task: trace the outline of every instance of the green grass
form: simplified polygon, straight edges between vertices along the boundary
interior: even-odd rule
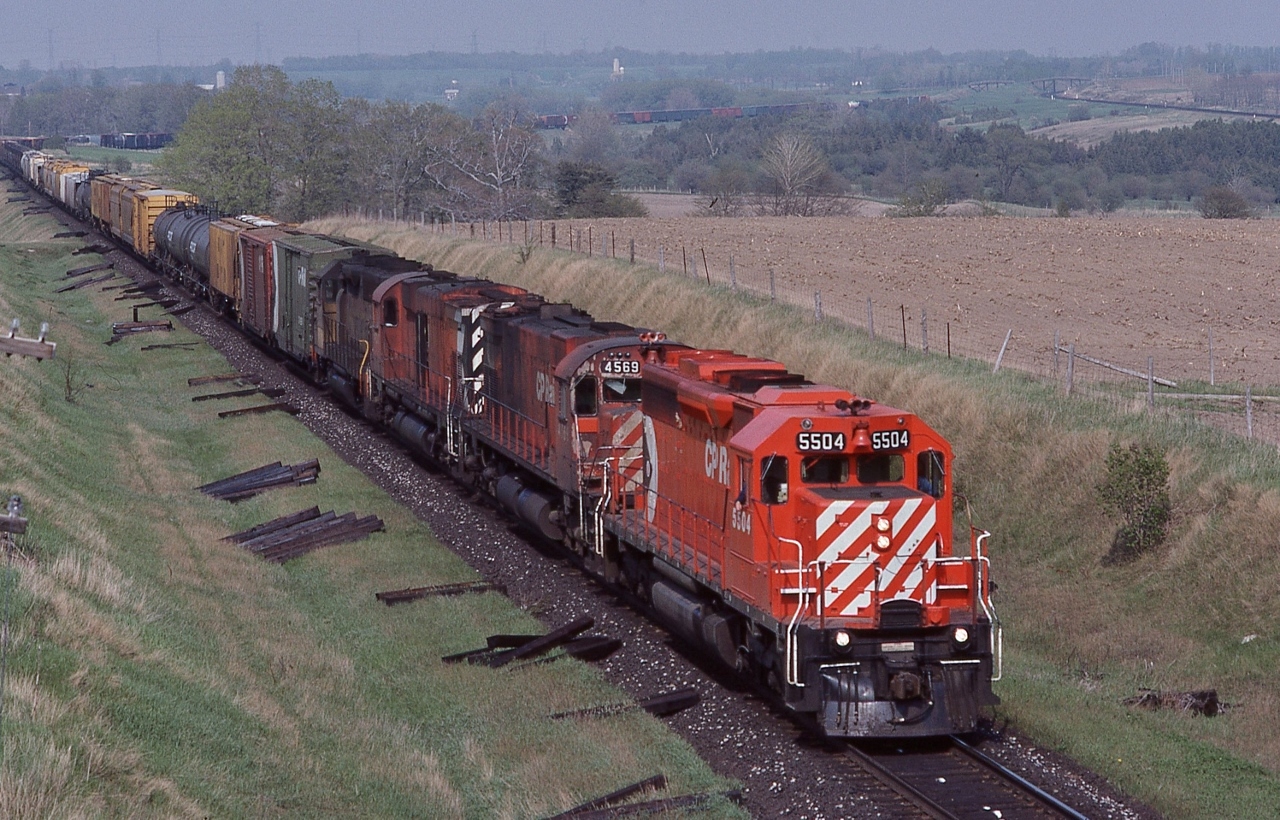
[[[53,360],[0,359],[0,494],[20,493],[31,525],[12,573],[14,637],[9,654],[0,772],[0,816],[257,816],[540,817],[662,771],[676,794],[730,788],[659,722],[642,715],[587,722],[547,721],[548,712],[626,700],[589,666],[571,660],[502,670],[441,664],[439,656],[482,645],[486,634],[537,631],[542,625],[497,595],[465,596],[387,608],[373,597],[375,590],[474,579],[477,574],[435,540],[426,528],[286,414],[217,420],[216,411],[256,403],[254,398],[192,404],[188,378],[227,371],[227,363],[207,347],[141,352],[138,338],[105,348],[111,321],[128,318],[128,308],[95,288],[53,295],[64,271],[92,260],[70,256],[74,241],[0,244],[0,314],[23,317],[25,331],[45,319],[58,349]],[[387,530],[355,544],[333,546],[277,567],[219,539],[229,533],[311,506],[381,516]],[[315,485],[274,491],[232,506],[192,491],[196,485],[273,461],[293,462],[319,457],[323,472]],[[179,327],[164,342],[195,341]],[[710,816],[742,816],[723,805]],[[0,230],[12,217],[0,206]],[[554,614],[557,623],[582,613]]]
[[[1088,766],[1172,817],[1266,816],[1280,801],[1280,684],[1280,575],[1275,568],[1274,535],[1280,527],[1280,453],[1177,416],[1145,413],[1141,402],[1110,397],[1064,399],[1056,387],[1012,371],[993,375],[988,364],[919,354],[832,322],[814,323],[809,312],[628,264],[537,249],[525,265],[518,264],[513,246],[474,244],[403,227],[331,220],[314,227],[374,242],[448,270],[514,283],[585,308],[599,317],[664,330],[673,340],[772,357],[817,381],[837,384],[891,405],[913,409],[955,445],[955,486],[971,505],[976,524],[994,533],[990,546],[1008,650],[998,716]],[[1168,543],[1130,565],[1104,564],[1118,521],[1106,518],[1096,494],[1111,444],[1132,442],[1154,445],[1169,454],[1174,515]],[[1236,708],[1219,719],[1134,711],[1120,703],[1145,687],[1179,691],[1212,688]],[[957,510],[958,527],[967,521],[963,507]]]

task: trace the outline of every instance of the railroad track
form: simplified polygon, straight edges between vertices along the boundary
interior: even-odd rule
[[[846,756],[928,817],[938,820],[964,820],[968,818],[983,818],[987,820],[1011,820],[1025,818],[1069,818],[1073,820],[1087,820],[1086,816],[1030,783],[957,737],[951,738],[941,745],[914,748],[909,751],[879,747],[869,752],[850,743],[843,750]]]

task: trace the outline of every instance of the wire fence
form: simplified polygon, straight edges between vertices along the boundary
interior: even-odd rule
[[[1213,334],[1160,349],[1157,356],[1136,351],[1129,361],[1110,361],[1083,341],[1053,328],[1040,328],[1033,334],[1011,328],[995,330],[952,319],[947,306],[937,294],[922,295],[914,304],[883,304],[856,291],[856,283],[844,283],[834,272],[817,278],[831,283],[815,290],[812,277],[791,276],[786,264],[762,262],[763,254],[708,254],[706,248],[679,244],[667,245],[623,235],[614,227],[583,220],[464,222],[434,220],[425,212],[410,221],[367,210],[357,215],[370,219],[403,222],[444,235],[532,248],[543,248],[655,267],[660,273],[684,276],[710,286],[726,287],[795,306],[811,313],[815,321],[834,320],[858,329],[874,338],[928,354],[987,362],[995,370],[1016,371],[1057,386],[1066,395],[1092,398],[1126,412],[1146,411],[1183,419],[1190,418],[1232,433],[1280,446],[1280,389],[1273,385],[1219,384],[1216,371],[1221,368],[1220,353],[1215,356]]]

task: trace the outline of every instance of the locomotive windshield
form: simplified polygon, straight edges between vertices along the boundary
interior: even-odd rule
[[[603,400],[607,402],[628,403],[639,402],[641,397],[642,379],[635,379],[605,378],[603,382]]]
[[[877,454],[858,457],[856,463],[856,474],[858,482],[862,484],[873,484],[902,481],[905,475],[905,460],[901,454]]]
[[[843,484],[848,482],[850,473],[849,458],[843,455],[805,456],[801,461],[801,481],[808,484]]]

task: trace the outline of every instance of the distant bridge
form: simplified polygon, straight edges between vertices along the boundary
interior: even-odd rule
[[[1069,77],[1050,77],[1029,81],[1029,84],[1039,89],[1042,93],[1057,94],[1060,90],[1064,91],[1070,88],[1090,84],[1093,78]]]
[[[1025,81],[1030,85],[1047,94],[1056,94],[1067,89],[1092,83],[1092,78],[1074,77],[1064,77],[1051,77]],[[1005,86],[1014,85],[1019,81],[1004,79],[994,79],[971,82],[967,86],[974,91],[984,91]]]

